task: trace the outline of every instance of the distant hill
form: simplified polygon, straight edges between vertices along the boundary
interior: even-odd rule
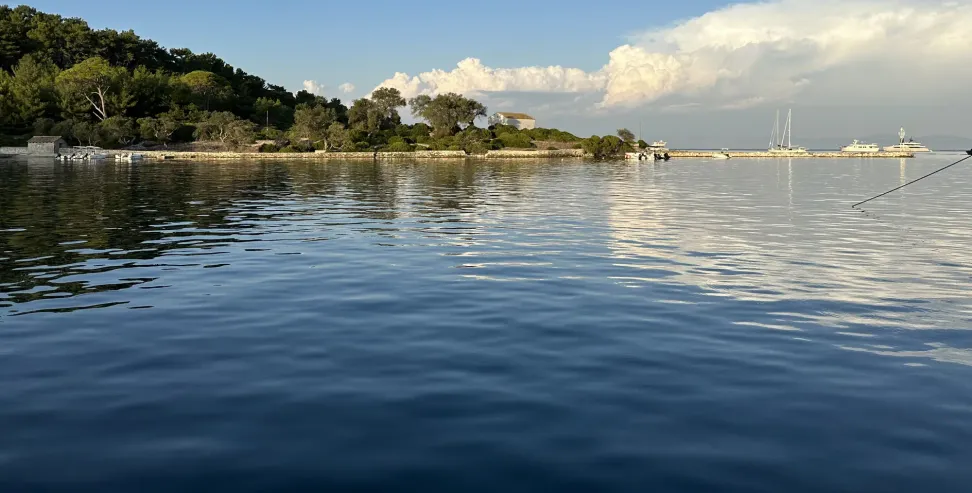
[[[851,139],[855,138],[866,143],[877,143],[882,147],[898,143],[897,133],[891,134],[879,134],[863,136],[815,138],[804,138],[800,140],[799,144],[808,148],[823,150],[837,149],[841,146],[850,144]],[[908,136],[907,138],[920,142],[935,151],[966,150],[972,148],[972,137],[963,137],[948,135],[929,135],[925,136]]]

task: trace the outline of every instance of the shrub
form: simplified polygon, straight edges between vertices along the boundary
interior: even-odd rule
[[[371,146],[368,142],[358,141],[359,142],[354,142],[352,146],[352,150],[360,152],[372,150]]]
[[[278,152],[282,149],[275,144],[271,143],[266,143],[259,146],[258,152],[263,153],[273,153]]]
[[[292,146],[287,146],[282,148],[277,152],[284,153],[295,153],[300,152]]]
[[[497,138],[503,143],[504,147],[519,148],[530,148],[534,147],[532,142],[529,136],[518,132],[514,133],[503,133],[498,135]]]
[[[402,141],[399,141],[392,143],[385,148],[385,151],[390,152],[411,152],[414,150],[411,146],[406,143]]]
[[[467,143],[464,150],[470,154],[485,154],[489,150],[489,146],[483,142],[476,141]]]
[[[555,151],[559,149],[557,147],[550,146],[545,150],[551,151]]]
[[[270,127],[262,127],[257,134],[256,138],[259,140],[275,140],[280,139],[284,132],[276,128]]]
[[[293,142],[292,147],[298,152],[314,152],[314,145],[311,141],[307,140],[301,140],[300,142],[294,143]]]

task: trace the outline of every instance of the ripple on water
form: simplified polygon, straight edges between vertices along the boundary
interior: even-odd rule
[[[955,168],[947,180],[923,182],[856,212],[848,204],[937,168],[948,155],[903,161],[873,160],[683,160],[666,163],[204,163],[176,162],[121,165],[0,164],[0,428],[0,487],[4,491],[389,490],[536,491],[964,491],[972,481],[972,331],[970,224],[972,170]]]

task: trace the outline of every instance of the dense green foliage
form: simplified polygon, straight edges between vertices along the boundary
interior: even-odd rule
[[[92,30],[84,20],[43,13],[26,6],[11,8],[0,4],[0,145],[21,145],[33,135],[61,135],[74,144],[121,148],[139,142],[149,145],[166,145],[200,140],[236,148],[257,143],[261,152],[359,151],[366,150],[412,151],[416,149],[455,150],[477,153],[503,148],[579,148],[581,139],[569,133],[552,129],[519,130],[508,126],[477,128],[474,121],[487,115],[485,105],[455,93],[416,97],[407,102],[396,88],[378,88],[367,98],[356,99],[349,108],[340,101],[301,91],[295,94],[231,66],[212,53],[196,54],[187,49],[165,49],[153,41],[142,39],[132,31]],[[583,143],[600,157],[615,154],[624,146],[598,143]],[[426,123],[403,124],[398,110],[409,104],[412,114]]]

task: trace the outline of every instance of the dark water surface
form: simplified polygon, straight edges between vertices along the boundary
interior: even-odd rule
[[[850,210],[848,205],[950,162],[952,155],[907,160],[675,161],[666,164],[522,163],[292,163],[0,164],[0,492],[526,491],[969,492],[972,483],[972,166],[960,166],[868,205],[865,213]]]

